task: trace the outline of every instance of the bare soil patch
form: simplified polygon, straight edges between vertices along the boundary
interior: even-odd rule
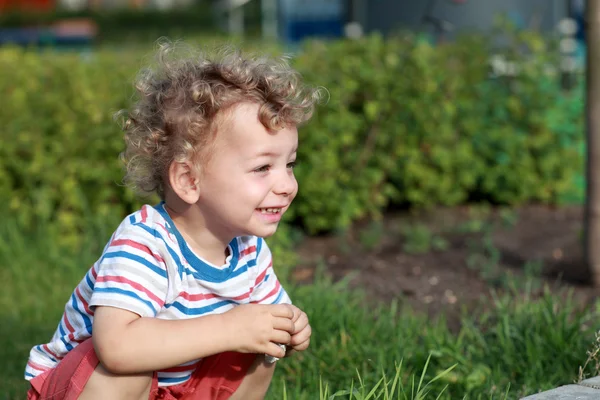
[[[310,238],[304,241],[299,250],[301,262],[294,272],[294,279],[300,282],[311,281],[319,264],[337,280],[351,276],[351,286],[360,287],[373,299],[388,301],[395,299],[411,305],[413,309],[435,316],[443,313],[451,327],[458,327],[461,309],[475,310],[493,290],[501,291],[522,284],[519,290],[526,291],[528,283],[533,285],[533,293],[539,293],[545,286],[561,297],[570,291],[583,306],[588,305],[598,297],[600,290],[590,286],[584,262],[582,245],[583,225],[583,207],[565,207],[527,206],[516,209],[484,208],[465,207],[441,209],[413,214],[399,212],[386,214],[380,223],[360,223],[341,235],[330,235]]]

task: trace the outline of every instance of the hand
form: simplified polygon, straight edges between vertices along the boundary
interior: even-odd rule
[[[285,351],[275,343],[290,344],[294,327],[293,318],[295,314],[292,306],[284,304],[269,305],[251,304],[237,306],[222,315],[226,320],[227,333],[231,335],[231,343],[235,343],[232,350],[244,353],[262,353],[280,358],[285,356]]]
[[[310,326],[307,314],[294,305],[291,305],[294,313],[292,320],[294,324],[294,330],[291,334],[290,347],[292,348],[287,352],[287,356],[291,355],[295,351],[304,351],[309,347],[312,330],[311,326]]]

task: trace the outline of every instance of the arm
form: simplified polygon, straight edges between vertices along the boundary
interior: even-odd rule
[[[155,318],[143,318],[136,314],[126,310],[112,307],[97,307],[95,314],[93,328],[93,342],[98,357],[103,366],[112,373],[121,374],[159,370],[179,365],[192,360],[229,350],[232,343],[227,339],[226,318],[222,315],[212,315],[186,320],[163,320]]]
[[[259,239],[257,259],[258,275],[255,282],[255,288],[253,292],[252,301],[261,304],[292,304],[288,295],[281,285],[273,269],[272,255],[264,239]],[[288,347],[286,354],[287,357],[297,351],[304,351],[309,347],[312,331],[307,314],[294,305],[291,305],[293,312],[292,322],[294,323],[294,329],[291,333],[291,338],[289,342],[277,342],[280,343],[286,343]]]
[[[174,367],[193,360],[228,350],[236,350],[242,352],[263,352],[273,354],[281,354],[280,348],[271,348],[271,338],[290,341],[289,332],[293,331],[293,311],[287,306],[254,306],[249,310],[241,305],[221,315],[212,315],[182,320],[162,320],[155,317],[173,295],[169,291],[170,281],[178,279],[178,274],[168,269],[168,254],[154,232],[136,227],[130,227],[115,234],[95,267],[98,276],[91,286],[93,290],[90,305],[94,310],[92,337],[97,356],[104,367],[114,374],[127,374],[151,371]]]
[[[291,339],[293,310],[288,305],[265,306],[247,305],[237,307],[221,315],[211,315],[185,320],[163,320],[155,318],[143,318],[129,311],[112,307],[98,307],[95,314],[93,339],[95,350],[100,361],[107,370],[116,374],[127,374],[158,370],[176,366],[200,358],[226,351],[233,351],[271,354],[277,357],[282,357],[282,350],[272,342],[288,343]]]

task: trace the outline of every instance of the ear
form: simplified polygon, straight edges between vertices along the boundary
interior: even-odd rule
[[[180,198],[188,204],[194,204],[200,199],[200,191],[199,178],[197,175],[197,171],[189,161],[179,162],[174,160],[169,167],[168,176],[169,182],[172,189],[177,195]]]

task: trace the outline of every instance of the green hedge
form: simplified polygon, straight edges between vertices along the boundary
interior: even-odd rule
[[[554,54],[540,38],[527,32],[514,35],[515,45],[505,52],[512,58],[511,48],[529,49],[527,55],[515,57],[522,67],[518,78],[490,77],[488,62],[491,51],[490,41],[481,37],[470,37],[436,48],[407,35],[385,40],[375,35],[356,41],[306,43],[293,62],[309,82],[326,87],[329,93],[329,102],[320,106],[314,120],[302,130],[297,176],[302,189],[288,218],[312,233],[340,228],[364,216],[378,216],[389,205],[424,207],[484,200],[505,204],[532,202],[555,203],[574,190],[573,178],[582,172],[582,158],[578,152],[583,140],[583,99],[581,87],[565,94],[558,85],[558,79],[545,73]],[[129,105],[133,77],[147,54],[103,51],[89,55],[38,53],[12,48],[0,49],[0,93],[4,94],[0,111],[0,198],[7,212],[18,215],[24,227],[49,220],[66,242],[75,240],[90,218],[98,219],[111,228],[141,201],[120,184],[122,173],[118,157],[123,145],[121,133],[112,113]]]
[[[128,36],[133,33],[153,32],[162,35],[171,34],[176,31],[181,32],[202,32],[206,33],[213,32],[217,29],[214,12],[209,4],[202,3],[190,8],[177,8],[172,10],[144,9],[140,10],[123,8],[96,11],[92,10],[72,11],[59,9],[51,12],[30,12],[8,11],[0,14],[0,27],[7,28],[13,28],[37,26],[49,26],[57,21],[75,18],[85,18],[93,21],[98,25],[100,39],[116,39],[120,36]]]
[[[154,38],[162,36],[181,36],[200,35],[207,36],[224,35],[226,30],[219,22],[214,6],[211,2],[199,2],[189,7],[183,7],[166,10],[147,8],[139,9],[127,8],[127,2],[123,2],[125,7],[121,8],[109,9],[72,11],[63,9],[59,9],[48,12],[24,12],[10,9],[6,12],[0,13],[0,28],[14,28],[38,26],[50,26],[57,21],[79,18],[84,18],[95,22],[98,28],[98,35],[95,41],[97,43],[121,45],[125,42],[151,42]],[[260,35],[261,28],[260,1],[249,3],[243,6],[245,34]]]
[[[505,56],[521,65],[519,77],[490,77],[489,59],[492,52],[490,41],[482,37],[466,37],[455,43],[439,47],[416,41],[410,36],[386,40],[376,36],[358,42],[316,43],[309,44],[297,60],[297,66],[309,80],[324,86],[330,91],[330,99],[304,133],[299,158],[307,163],[298,168],[298,178],[302,184],[296,210],[298,216],[311,231],[327,230],[370,214],[375,216],[389,203],[420,207],[439,205],[454,205],[474,200],[513,205],[525,202],[555,203],[578,189],[572,180],[582,172],[582,158],[578,150],[583,140],[583,94],[581,85],[571,93],[564,93],[559,86],[559,78],[546,70],[557,63],[550,44],[527,32],[513,34],[514,46],[504,50]],[[530,49],[525,55],[512,54],[514,47]]]

